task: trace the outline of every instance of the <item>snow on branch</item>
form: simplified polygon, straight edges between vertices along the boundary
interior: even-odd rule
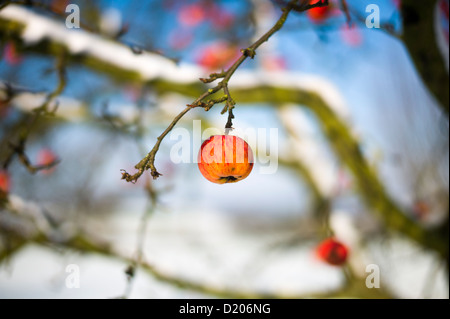
[[[0,20],[18,23],[22,26],[20,36],[28,48],[33,51],[33,46],[45,40],[58,44],[66,48],[71,55],[83,54],[101,62],[114,66],[118,72],[132,72],[138,74],[142,82],[157,80],[167,82],[174,86],[181,85],[197,84],[199,75],[204,74],[204,70],[196,65],[184,63],[178,64],[172,60],[151,52],[144,51],[138,54],[134,53],[131,48],[121,43],[81,29],[69,29],[61,22],[38,14],[20,6],[12,4],[0,11]],[[250,71],[237,70],[229,84],[229,89],[242,89],[263,87],[282,87],[304,91],[311,91],[321,96],[335,113],[343,118],[348,118],[349,113],[343,99],[334,85],[322,77],[282,71],[276,73],[258,70]]]

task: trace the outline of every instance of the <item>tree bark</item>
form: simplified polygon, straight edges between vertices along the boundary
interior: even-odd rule
[[[423,81],[439,103],[442,110],[448,118],[449,112],[449,75],[443,58],[439,50],[436,38],[434,26],[435,1],[404,0],[402,5],[403,25],[404,28],[402,38],[419,73]]]

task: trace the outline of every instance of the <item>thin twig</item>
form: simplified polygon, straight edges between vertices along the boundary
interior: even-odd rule
[[[310,3],[311,0],[305,0],[291,1],[291,2],[287,4],[288,1],[284,0],[274,0],[274,2],[280,5],[288,5],[292,2],[292,10],[298,12],[302,12],[315,8],[320,7],[324,7],[329,5],[329,0],[319,0],[315,3],[311,4]]]
[[[60,159],[56,159],[48,163],[44,164],[33,165],[28,157],[25,152],[25,141],[23,138],[19,143],[18,145],[13,144],[9,143],[10,148],[13,150],[14,154],[17,154],[19,160],[28,171],[33,174],[39,171],[43,170],[47,170],[52,168],[60,163]]]
[[[139,171],[133,175],[131,175],[123,169],[122,172],[122,179],[124,179],[128,182],[136,182],[140,176],[144,173],[145,170],[151,169],[151,174],[154,179],[158,178],[161,174],[157,171],[154,165],[155,156],[159,148],[161,143],[164,138],[173,128],[182,117],[193,108],[188,105],[181,113],[176,116],[170,125],[166,129],[157,139],[156,143],[152,149],[139,163],[134,166]],[[205,93],[201,96],[208,96]]]
[[[228,85],[225,85],[223,89],[225,94],[227,98],[226,102],[225,107],[222,114],[226,111],[228,111],[228,118],[227,122],[225,126],[225,134],[228,135],[230,130],[232,130],[232,119],[234,119],[234,115],[232,110],[233,110],[235,103],[231,96],[229,92]]]
[[[201,81],[204,83],[210,83],[220,78],[222,78],[226,76],[226,72],[224,71],[220,72],[222,73],[211,73],[208,78],[200,78],[200,82]]]
[[[349,27],[351,27],[351,16],[348,5],[346,0],[340,0],[340,6],[341,10],[344,14],[346,18],[346,21]]]
[[[144,253],[143,253],[148,224],[148,220],[154,212],[157,204],[157,194],[156,190],[152,187],[151,181],[148,181],[145,187],[149,200],[147,207],[142,217],[140,222],[139,227],[137,234],[137,245],[134,259],[130,263],[124,272],[127,276],[127,285],[124,294],[119,299],[127,299],[131,294],[134,282],[137,269],[142,265],[143,261]]]
[[[12,161],[15,155],[18,155],[20,161],[30,173],[36,173],[37,171],[51,168],[59,163],[59,159],[55,160],[50,163],[42,165],[32,165],[31,162],[26,154],[26,149],[25,145],[34,125],[41,116],[54,116],[58,108],[58,103],[55,103],[52,109],[49,109],[50,105],[57,96],[60,95],[67,85],[65,70],[65,60],[66,62],[65,54],[62,54],[57,57],[55,69],[56,69],[58,78],[58,83],[55,89],[47,95],[44,102],[39,106],[32,110],[34,114],[30,117],[25,118],[23,125],[24,128],[21,133],[18,143],[14,143],[10,142],[9,145],[12,151],[6,158],[3,168],[7,168]]]
[[[232,110],[235,104],[228,90],[228,83],[233,74],[248,57],[254,58],[256,49],[269,39],[275,33],[282,28],[290,11],[296,6],[297,1],[291,0],[282,10],[283,12],[281,16],[272,28],[262,36],[248,48],[241,50],[242,54],[228,70],[224,72],[211,74],[209,79],[201,79],[202,82],[209,83],[219,78],[224,78],[215,87],[210,89],[205,92],[191,104],[187,106],[184,110],[177,115],[166,129],[157,139],[156,143],[152,149],[135,167],[138,171],[132,175],[125,170],[121,170],[122,178],[128,182],[136,182],[139,178],[146,170],[150,169],[152,177],[155,179],[162,175],[157,170],[154,164],[156,154],[162,141],[184,115],[190,111],[193,107],[202,107],[207,111],[219,100],[210,100],[205,103],[201,102],[222,88],[226,97],[226,109],[229,113],[226,129],[231,129],[232,125],[232,120],[234,116]],[[303,11],[315,7],[328,5],[328,0],[323,0],[313,5],[307,5],[302,8]]]

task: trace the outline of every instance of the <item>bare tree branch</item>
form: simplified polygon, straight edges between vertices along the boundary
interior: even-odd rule
[[[154,165],[155,157],[162,141],[165,137],[175,126],[180,119],[194,107],[201,106],[201,101],[220,90],[223,89],[226,96],[226,105],[229,115],[225,128],[230,130],[232,127],[232,118],[234,118],[232,111],[235,104],[234,100],[232,99],[228,89],[228,82],[240,65],[249,57],[253,59],[254,58],[256,49],[270,38],[275,33],[282,28],[290,11],[294,8],[296,1],[292,0],[288,4],[283,10],[283,12],[281,16],[273,27],[259,39],[249,47],[243,50],[242,49],[242,54],[238,59],[228,70],[221,73],[222,74],[215,73],[211,74],[211,78],[206,80],[201,78],[201,81],[205,83],[211,82],[223,75],[223,80],[220,82],[213,88],[205,92],[189,106],[176,116],[167,129],[157,138],[157,142],[152,149],[135,167],[139,171],[132,175],[123,170],[122,173],[122,179],[124,179],[128,182],[136,182],[141,175],[147,170],[151,169],[151,174],[154,179],[158,178],[161,174],[159,173]],[[215,104],[215,100],[209,100],[204,110],[208,110]]]

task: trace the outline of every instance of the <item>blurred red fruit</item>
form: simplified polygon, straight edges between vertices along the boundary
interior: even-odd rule
[[[123,91],[125,97],[129,100],[133,102],[137,102],[138,101],[140,97],[142,92],[142,88],[141,87],[136,85],[131,84],[126,86],[125,87]]]
[[[283,57],[277,56],[267,56],[262,59],[262,67],[267,70],[270,71],[274,71],[285,70],[286,68],[286,61]]]
[[[339,169],[337,176],[336,187],[336,195],[342,194],[346,191],[350,189],[351,189],[352,185],[353,182],[351,177],[348,172],[344,169]]]
[[[215,4],[212,4],[207,10],[207,15],[213,26],[216,30],[225,30],[231,27],[234,21],[234,17],[233,14],[221,7]]]
[[[205,12],[202,6],[198,4],[190,4],[192,5],[187,5],[181,8],[178,14],[178,20],[182,25],[190,27],[193,27],[198,25],[204,21],[206,16]]]
[[[339,266],[345,263],[347,259],[348,255],[348,248],[343,244],[333,238],[330,238],[323,241],[317,246],[316,251],[317,257],[321,260],[331,265]]]
[[[227,67],[236,59],[238,58],[239,54],[235,47],[231,45],[224,42],[216,42],[203,49],[197,58],[197,63],[202,66],[210,70],[215,70]]]
[[[185,49],[188,45],[192,43],[193,37],[193,36],[192,32],[188,31],[185,29],[174,29],[169,35],[169,39],[168,39],[170,47],[175,50],[180,50]]]
[[[340,30],[341,35],[344,42],[351,46],[352,46],[356,47],[361,45],[363,41],[363,38],[360,30],[354,25],[350,26],[349,28],[348,24],[344,24]]]
[[[213,21],[213,26],[218,30],[225,30],[231,27],[234,21],[234,17],[231,13],[224,11],[220,11],[220,12]]]
[[[245,179],[250,173],[253,167],[253,154],[249,145],[242,139],[238,137],[230,135],[215,135],[203,142],[198,157],[198,166],[200,171],[205,178],[210,181],[217,184],[232,183]]]
[[[393,3],[396,8],[399,9],[401,8],[401,4],[402,0],[392,0]]]
[[[65,14],[66,7],[70,4],[69,0],[53,0],[50,5],[50,10],[56,13],[61,14]]]
[[[10,190],[11,184],[10,177],[7,171],[1,170],[0,171],[0,200],[6,198],[6,197]]]
[[[307,13],[308,18],[314,23],[319,24],[323,23],[330,15],[331,11],[331,5],[327,5],[329,6],[317,7],[308,10]],[[318,1],[314,1],[315,4]]]
[[[11,65],[16,65],[22,62],[22,58],[17,51],[15,44],[12,42],[7,42],[4,48],[4,58],[7,63]]]
[[[45,148],[41,150],[40,150],[37,157],[37,165],[39,166],[43,166],[50,165],[56,162],[58,159],[56,155],[52,150]],[[54,172],[55,168],[56,167],[51,167],[51,168],[40,170],[44,174],[50,174]]]
[[[417,200],[414,204],[413,211],[418,219],[423,220],[427,218],[430,212],[430,208],[429,204],[422,200]]]

